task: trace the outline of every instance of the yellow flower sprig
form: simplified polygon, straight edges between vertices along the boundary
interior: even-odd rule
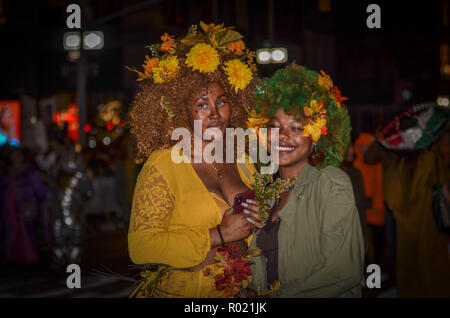
[[[259,204],[259,209],[258,213],[262,220],[263,226],[267,221],[269,217],[270,208],[271,208],[269,204],[271,200],[279,198],[281,194],[289,190],[295,185],[297,177],[285,179],[277,178],[274,182],[272,174],[262,174],[258,172],[254,172],[254,182],[252,187],[255,192],[255,199]]]
[[[164,95],[162,97],[161,95],[161,99],[160,103],[162,107],[163,107],[170,118],[171,118],[175,115],[169,106],[168,98]]]

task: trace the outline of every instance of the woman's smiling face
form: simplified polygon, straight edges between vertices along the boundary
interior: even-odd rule
[[[303,136],[303,122],[291,115],[286,114],[282,108],[280,108],[275,115],[270,120],[268,124],[268,148],[271,149],[272,138],[275,138],[275,134],[272,135],[271,130],[273,128],[279,128],[279,145],[278,149],[279,153],[279,167],[285,167],[294,166],[306,162],[312,150],[314,144],[310,137]]]

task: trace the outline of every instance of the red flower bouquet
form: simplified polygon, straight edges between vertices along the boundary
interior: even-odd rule
[[[238,248],[234,245],[228,245],[224,247],[218,248],[215,258],[216,261],[215,270],[209,268],[204,271],[204,276],[214,276],[216,289],[221,292],[222,297],[233,297],[241,290],[247,287],[248,283],[248,279],[251,274],[251,265],[255,264],[247,259],[250,257],[260,255],[261,251],[257,248],[249,250],[242,258],[239,254]]]

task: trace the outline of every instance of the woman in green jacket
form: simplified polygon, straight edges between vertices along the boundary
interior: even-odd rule
[[[283,179],[296,178],[295,185],[275,200],[264,228],[257,232],[253,245],[261,248],[262,256],[254,258],[252,287],[260,294],[271,294],[271,297],[361,297],[361,289],[363,284],[364,244],[360,222],[355,202],[351,183],[348,175],[337,167],[342,160],[350,138],[350,121],[346,110],[342,102],[346,99],[333,84],[331,78],[322,71],[318,73],[297,65],[293,64],[285,68],[277,71],[271,79],[267,80],[261,88],[256,109],[258,116],[268,119],[268,142],[271,142],[273,128],[279,128],[279,169],[277,176]]]

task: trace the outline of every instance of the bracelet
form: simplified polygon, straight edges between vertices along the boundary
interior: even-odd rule
[[[222,247],[225,247],[225,243],[223,238],[222,233],[220,229],[220,224],[216,226],[216,227],[218,231],[218,233],[220,237],[222,243]]]

